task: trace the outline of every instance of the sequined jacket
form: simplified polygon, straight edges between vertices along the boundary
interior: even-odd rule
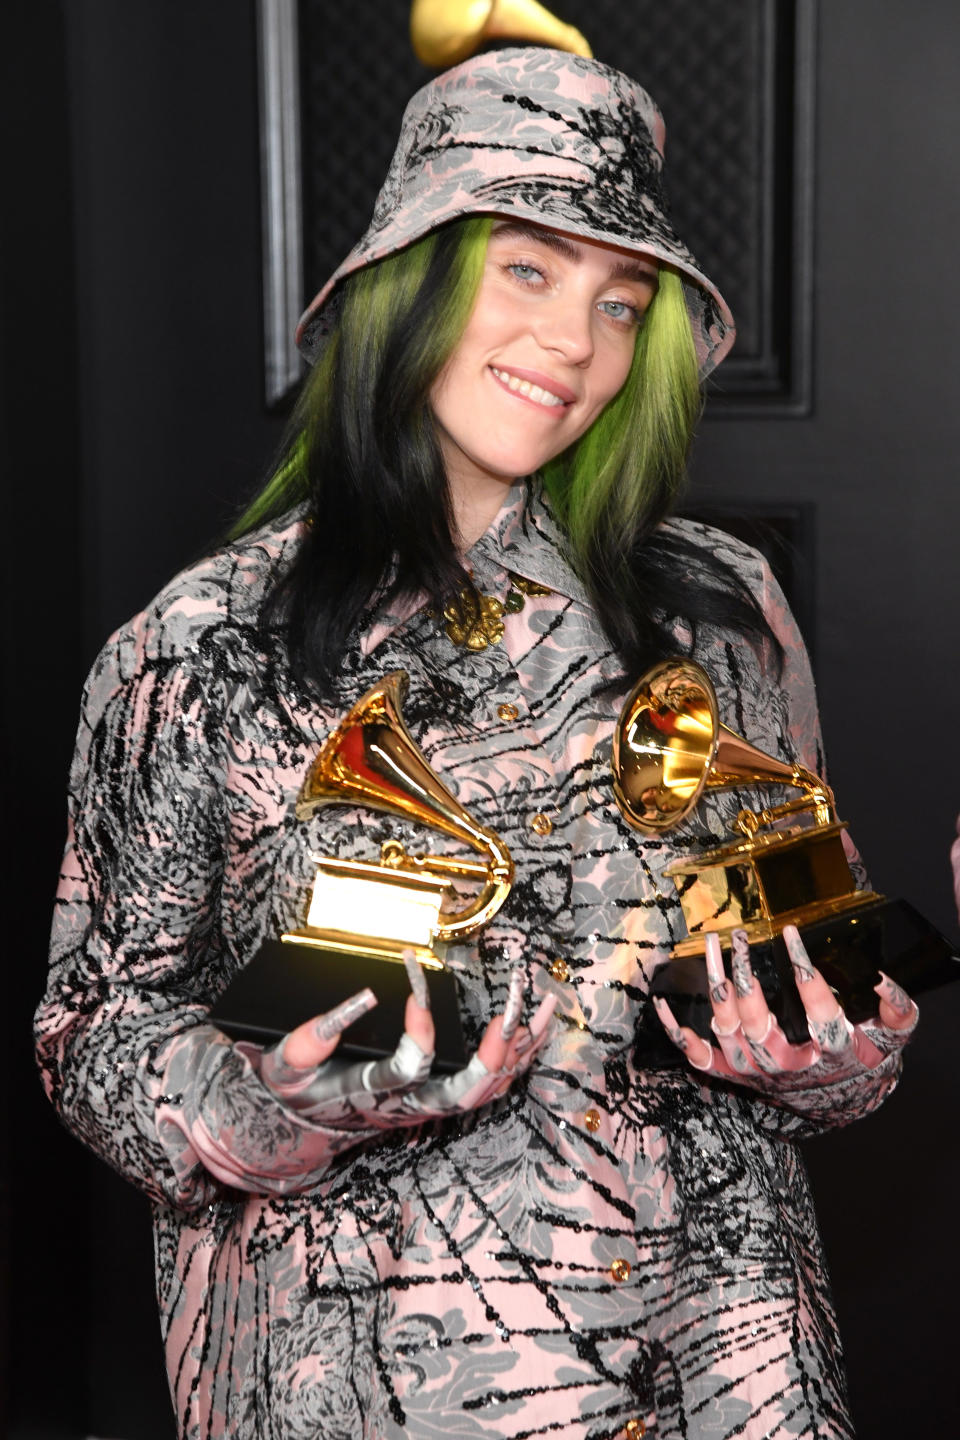
[[[56,911],[49,990],[37,1020],[44,1080],[67,1125],[153,1200],[161,1320],[180,1436],[458,1440],[486,1437],[829,1437],[850,1435],[836,1326],[796,1137],[870,1111],[897,1080],[895,1051],[877,1069],[783,1090],[773,1102],[684,1070],[642,1070],[634,1057],[634,1028],[648,979],[684,928],[674,889],[662,871],[676,855],[727,831],[740,797],[718,795],[667,839],[644,838],[626,827],[612,796],[610,758],[619,665],[559,547],[556,527],[539,494],[519,487],[469,556],[480,589],[504,599],[513,573],[548,589],[506,614],[503,640],[476,654],[454,645],[429,611],[380,616],[348,651],[335,704],[307,704],[257,623],[263,598],[301,538],[299,521],[255,534],[184,572],[106,645],[87,684],[71,786],[70,829]],[[464,1121],[387,1134],[339,1154],[330,1135],[270,1097],[249,1059],[209,1025],[206,1008],[265,938],[299,922],[312,873],[310,850],[374,859],[384,838],[423,839],[394,818],[334,806],[299,824],[292,805],[308,764],[344,709],[386,671],[410,672],[406,719],[430,763],[473,815],[505,837],[517,865],[510,899],[476,941],[449,952],[471,1037],[502,1007],[511,966],[525,967],[528,1015],[546,987],[560,994],[555,1036],[524,1083]],[[785,650],[779,681],[768,652],[707,628],[696,651],[716,682],[722,718],[768,752],[821,766],[815,698],[805,652],[782,597],[760,556],[726,536],[687,524],[688,536],[730,562],[754,590]]]

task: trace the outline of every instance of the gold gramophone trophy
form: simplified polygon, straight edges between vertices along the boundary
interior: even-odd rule
[[[628,824],[643,832],[660,835],[686,819],[704,794],[772,785],[792,786],[800,795],[768,809],[738,811],[735,836],[718,847],[674,861],[663,873],[675,882],[689,935],[674,947],[671,960],[658,970],[649,989],[668,1000],[678,1021],[712,1041],[710,1006],[703,958],[707,933],[718,932],[728,968],[731,931],[744,928],[751,943],[751,962],[770,1007],[790,1040],[798,1042],[808,1039],[805,1014],[795,986],[782,932],[785,925],[796,925],[812,958],[854,1023],[876,1014],[877,971],[881,968],[911,994],[960,977],[960,969],[945,938],[907,903],[857,889],[841,841],[845,823],[837,819],[832,790],[814,773],[766,755],[720,722],[714,688],[705,669],[681,656],[657,664],[642,677],[623,705],[613,742],[614,795]],[[645,1018],[646,1038],[660,1051],[661,1026],[649,1015]]]
[[[471,846],[482,858],[408,853],[398,840],[384,843],[378,862],[311,855],[317,868],[303,926],[265,943],[219,999],[210,1018],[232,1037],[269,1043],[367,986],[377,995],[379,1005],[356,1022],[342,1038],[337,1053],[351,1058],[391,1054],[400,1038],[409,986],[401,956],[410,947],[425,969],[437,1035],[435,1068],[454,1071],[467,1062],[453,975],[443,966],[446,945],[472,936],[500,909],[510,891],[515,869],[508,849],[496,833],[476,823],[441,782],[408,732],[401,709],[408,681],[405,671],[392,672],[363,695],[324,744],[308,772],[296,803],[297,819],[306,820],[327,804],[361,806],[413,821]],[[479,893],[460,910],[443,911],[454,877],[479,883]]]
[[[410,24],[411,42],[418,58],[423,64],[440,69],[455,65],[472,55],[484,44],[494,40],[530,41],[590,57],[592,53],[589,44],[578,29],[561,21],[536,0],[412,0]]]

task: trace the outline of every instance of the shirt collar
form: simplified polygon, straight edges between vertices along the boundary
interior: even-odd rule
[[[565,557],[565,535],[551,511],[540,480],[535,478],[512,486],[503,505],[489,528],[468,553],[467,558],[479,580],[481,571],[486,572],[493,566],[503,571],[510,571],[577,602],[587,603],[586,592]]]

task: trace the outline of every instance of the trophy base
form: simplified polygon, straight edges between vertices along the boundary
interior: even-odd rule
[[[876,1016],[878,1000],[874,990],[880,968],[912,996],[960,978],[960,966],[947,939],[906,901],[878,898],[849,912],[831,915],[798,927],[811,959],[831,987],[853,1024]],[[802,1043],[810,1039],[805,1015],[782,934],[751,944],[751,966],[772,1012],[791,1043]],[[678,1023],[717,1045],[710,1023],[712,1016],[704,958],[687,954],[671,959],[656,972],[649,993],[667,999]],[[667,1038],[651,1004],[646,1005],[641,1021],[636,1052],[637,1063],[646,1068],[683,1064],[683,1057]],[[721,935],[726,973],[730,974],[729,931]]]
[[[405,1006],[411,990],[403,964],[374,954],[348,953],[324,946],[266,940],[248,965],[239,972],[211,1009],[210,1020],[231,1038],[269,1046],[306,1021],[329,1010],[368,986],[378,998],[377,1006],[357,1020],[341,1036],[336,1052],[339,1059],[374,1060],[393,1053],[403,1032]],[[457,1002],[457,988],[453,973],[444,969],[424,969],[436,1031],[435,1072],[454,1073],[469,1062]]]

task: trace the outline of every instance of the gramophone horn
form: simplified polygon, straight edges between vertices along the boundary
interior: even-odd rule
[[[613,791],[626,821],[636,829],[656,833],[669,830],[687,817],[704,793],[771,783],[791,785],[802,789],[821,819],[832,806],[832,793],[817,776],[800,765],[790,765],[769,756],[719,721],[715,689],[706,671],[695,662],[679,657],[660,662],[644,674],[624,703],[613,737]],[[806,801],[779,808],[778,814],[807,805]]]
[[[331,804],[356,805],[407,818],[470,845],[482,855],[482,862],[456,857],[407,855],[398,843],[389,842],[385,864],[428,874],[467,876],[482,881],[481,893],[464,910],[443,918],[435,933],[440,940],[461,940],[481,927],[500,909],[510,891],[514,870],[509,850],[496,833],[478,824],[442,783],[409,733],[400,711],[409,680],[405,671],[391,672],[359,699],[321,749],[305,779],[295,808],[298,819],[308,819],[318,808]]]
[[[454,65],[474,54],[486,40],[506,38],[530,41],[590,57],[593,51],[580,31],[561,21],[535,0],[414,0],[411,11],[410,32],[414,51],[423,64],[439,69]]]

